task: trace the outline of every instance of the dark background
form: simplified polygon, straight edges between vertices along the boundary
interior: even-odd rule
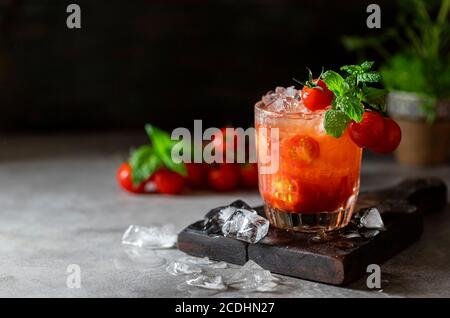
[[[141,129],[146,121],[165,128],[192,126],[193,119],[204,119],[204,125],[220,126],[227,123],[246,126],[252,123],[254,103],[267,91],[278,85],[286,86],[293,85],[292,76],[304,80],[306,76],[305,65],[319,73],[322,66],[329,68],[356,62],[355,55],[346,51],[341,45],[340,36],[347,34],[374,34],[379,31],[366,28],[366,6],[374,1],[348,0],[344,1],[232,0],[213,1],[87,0],[60,1],[54,0],[0,0],[0,130],[11,132],[36,132],[99,131]],[[70,3],[80,4],[82,13],[82,30],[66,28],[66,6]],[[392,25],[396,7],[393,1],[376,1],[382,8],[382,26]]]

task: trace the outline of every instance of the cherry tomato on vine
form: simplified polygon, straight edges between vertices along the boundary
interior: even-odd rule
[[[219,130],[221,131],[215,134],[212,141],[214,146],[215,151],[225,154],[228,147],[235,152],[237,151],[237,135],[233,127],[224,127]]]
[[[145,182],[143,182],[137,186],[133,184],[132,179],[132,170],[131,166],[127,163],[122,163],[117,171],[116,176],[117,181],[120,186],[125,190],[134,193],[141,193],[145,192]]]
[[[381,143],[373,147],[369,148],[371,150],[376,153],[386,154],[393,152],[397,148],[400,143],[402,135],[401,130],[398,124],[393,120],[389,118],[384,118],[384,132],[383,137]]]
[[[304,106],[310,110],[313,111],[324,109],[330,105],[333,99],[334,94],[329,90],[327,86],[323,80],[313,80],[315,81],[309,82],[302,88],[301,92],[301,96]]]
[[[184,188],[185,184],[185,178],[179,174],[175,172],[163,168],[155,172],[153,180],[154,180],[157,192],[164,194],[178,194],[182,192]]]
[[[349,133],[352,140],[360,147],[365,147],[367,148],[374,147],[384,142],[383,138],[384,136],[385,123],[384,119],[380,113],[372,111],[365,111],[363,115],[362,121],[358,123],[354,121],[351,122],[349,126]]]
[[[199,188],[205,185],[206,177],[206,173],[204,164],[200,163],[187,163],[185,164],[187,172],[186,181],[189,186],[193,188]]]
[[[207,177],[209,186],[213,189],[220,192],[224,192],[233,190],[237,188],[239,181],[239,172],[235,164],[222,163],[217,165],[212,166],[209,168]]]
[[[239,166],[239,170],[241,183],[244,187],[249,188],[257,188],[258,184],[258,171],[257,164],[255,163],[250,163],[246,164],[242,164]]]

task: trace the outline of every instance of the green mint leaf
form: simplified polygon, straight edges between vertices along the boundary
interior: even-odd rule
[[[371,61],[365,61],[359,66],[363,69],[362,70],[366,72],[370,70],[373,66],[375,62]]]
[[[343,85],[344,81],[343,77],[339,74],[337,72],[331,71],[326,71],[322,76],[323,81],[324,81],[328,88],[330,90],[336,95],[342,95],[344,91]]]
[[[158,169],[162,166],[162,163],[158,156],[156,156],[154,149],[149,145],[144,145],[135,150],[130,156],[129,163],[132,168],[132,180],[134,185],[136,186],[146,180]]]
[[[324,122],[324,127],[327,134],[332,136],[338,138],[343,134],[350,120],[350,119],[344,112],[340,110],[330,109],[325,113]]]
[[[348,92],[355,88],[357,84],[357,76],[356,74],[354,75],[350,75],[345,78],[344,83],[344,91],[347,92]]]
[[[344,71],[352,75],[356,75],[362,73],[363,73],[362,67],[358,65],[345,65],[341,67],[340,70]]]
[[[382,79],[380,73],[371,70],[374,65],[374,61],[366,61],[358,65],[346,65],[341,67],[341,70],[347,73],[344,77],[333,71],[328,71],[323,74],[323,79],[327,86],[335,95],[332,102],[332,108],[325,115],[325,119],[324,124],[327,134],[337,137],[341,136],[350,121],[361,122],[366,107],[385,113],[385,108],[384,97],[387,91],[383,89],[370,88],[365,84],[378,82]]]
[[[369,82],[373,83],[381,81],[382,78],[380,73],[372,71],[367,73],[359,74],[357,76],[357,80],[360,82]]]
[[[173,171],[178,173],[183,176],[187,175],[186,167],[185,167],[184,163],[175,163],[172,159],[171,153],[174,145],[179,142],[171,139],[170,135],[166,132],[150,124],[146,124],[145,129],[157,156],[162,162],[166,168]]]
[[[357,122],[361,122],[364,113],[364,109],[357,97],[351,96],[338,96],[336,99],[336,107],[337,109],[342,111],[351,119]]]
[[[336,96],[334,96],[331,103],[332,109],[336,109]]]
[[[362,101],[382,111],[385,111],[383,110],[385,103],[385,98],[388,92],[389,91],[385,89],[381,89],[370,87],[364,86],[362,89],[362,98],[361,96]]]
[[[345,71],[351,75],[359,75],[367,72],[373,67],[374,63],[373,61],[366,61],[359,65],[346,65],[341,67],[341,71]]]

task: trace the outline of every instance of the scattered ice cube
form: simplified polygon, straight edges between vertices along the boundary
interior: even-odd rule
[[[367,238],[372,238],[376,236],[380,233],[380,230],[374,229],[369,229],[365,231],[360,232],[363,237],[369,239]]]
[[[236,200],[229,205],[220,207],[213,209],[205,215],[204,224],[203,229],[209,234],[222,234],[221,230],[223,225],[236,210],[241,208],[251,210],[252,208],[245,202],[241,200]]]
[[[188,264],[193,264],[197,265],[204,266],[215,269],[220,269],[227,268],[227,263],[226,263],[222,261],[219,262],[211,260],[207,257],[202,258],[189,256],[187,257],[183,257],[178,260],[180,262]]]
[[[216,262],[212,261],[207,258],[183,257],[177,261],[170,263],[167,267],[167,272],[175,276],[185,275],[185,281],[177,287],[180,291],[184,291],[188,292],[192,295],[204,296],[204,292],[211,291],[221,292],[226,290],[231,287],[235,290],[241,290],[245,292],[272,292],[279,291],[286,287],[281,280],[273,276],[269,271],[264,269],[253,261],[248,261],[244,266],[240,267],[232,266],[225,269],[214,266],[224,262]]]
[[[269,271],[264,269],[253,261],[249,260],[240,270],[233,275],[227,283],[232,287],[249,291],[257,291],[264,292],[273,291],[278,287],[279,279],[273,276]]]
[[[220,261],[222,262],[215,262],[211,264],[208,265],[209,268],[216,269],[224,269],[228,267],[227,263]]]
[[[227,286],[224,284],[222,276],[218,275],[211,276],[207,275],[199,274],[193,277],[186,280],[187,285],[208,289],[217,290],[226,290]]]
[[[259,292],[272,292],[276,290],[277,290],[278,286],[279,286],[278,283],[271,281],[269,282],[267,282],[258,286],[257,286],[255,290]]]
[[[208,265],[213,263],[215,262],[211,260],[207,257],[203,257],[203,258],[198,257],[186,256],[187,257],[183,257],[178,260],[179,262],[195,264],[200,265]]]
[[[134,225],[130,225],[123,235],[122,240],[122,244],[127,245],[143,248],[153,249],[172,248],[175,244],[177,240],[177,234],[173,225],[169,224],[166,224],[161,226],[154,226],[146,227]]]
[[[177,288],[176,289],[181,292],[189,294],[189,297],[198,298],[212,297],[213,296],[218,294],[224,291],[220,290],[216,290],[203,288],[195,286],[189,285],[185,281],[175,287]]]
[[[211,272],[218,269],[224,269],[228,267],[227,263],[214,261],[206,257],[203,258],[188,256],[187,257],[183,257],[175,261],[173,261],[166,267],[166,271],[170,274],[175,276],[191,274],[196,273]]]
[[[360,232],[359,234],[356,230],[355,232],[348,232],[341,235],[343,237],[347,239],[350,239],[361,238]]]
[[[256,243],[266,236],[268,232],[269,226],[269,221],[263,217],[258,215],[255,210],[237,209],[228,219],[222,226],[222,232],[224,236],[233,238],[244,241],[250,243]]]
[[[172,261],[166,268],[166,272],[167,272],[172,275],[177,276],[191,274],[197,273],[201,273],[202,272],[202,268],[198,265],[194,264],[190,264],[178,261]]]
[[[161,267],[166,263],[166,259],[158,256],[154,250],[147,250],[131,246],[124,249],[124,253],[114,260],[114,264],[116,269],[122,270],[126,270],[147,271],[153,268]]]
[[[364,213],[360,220],[360,224],[365,228],[370,229],[382,229],[384,228],[384,224],[380,214],[377,208],[370,208]]]

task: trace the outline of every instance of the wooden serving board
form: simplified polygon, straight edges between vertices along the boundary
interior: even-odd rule
[[[367,264],[380,264],[393,256],[419,239],[423,228],[423,215],[441,211],[447,203],[447,189],[445,183],[435,178],[424,179],[408,179],[393,187],[376,191],[361,193],[358,199],[355,215],[367,208],[374,207],[378,208],[381,213],[386,228],[373,238],[344,238],[337,234],[326,235],[326,239],[316,241],[318,235],[285,231],[270,227],[267,237],[255,244],[249,244],[242,241],[215,235],[207,235],[202,229],[203,220],[191,224],[178,235],[178,248],[188,254],[241,265],[251,259],[264,268],[276,273],[336,285],[345,285],[359,278],[366,273]],[[258,213],[264,214],[262,207],[257,207]]]

